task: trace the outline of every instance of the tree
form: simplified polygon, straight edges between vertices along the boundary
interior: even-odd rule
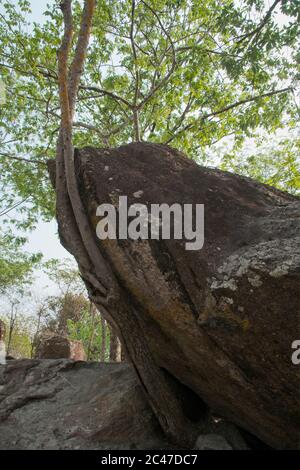
[[[0,293],[6,300],[6,309],[9,309],[9,313],[5,312],[4,317],[7,327],[6,342],[7,354],[10,354],[13,349],[13,354],[22,357],[23,353],[26,357],[30,357],[31,331],[31,326],[29,318],[19,309],[24,307],[25,299],[30,298],[29,288],[33,281],[33,273],[35,268],[39,266],[42,255],[39,253],[32,255],[23,251],[21,251],[26,239],[22,237],[16,237],[0,229]]]
[[[32,275],[33,271],[38,265],[41,259],[41,254],[39,253],[32,255],[21,250],[26,240],[22,237],[15,237],[0,230],[0,294],[3,294],[13,287],[17,290],[21,291],[32,282]]]
[[[294,0],[283,1],[275,0],[267,8],[261,0],[242,1],[238,2],[210,0],[203,2],[182,0],[178,1],[162,0],[148,1],[100,0],[97,5],[94,17],[93,39],[90,43],[88,58],[79,88],[76,118],[73,122],[75,145],[117,145],[140,139],[171,144],[194,158],[205,161],[209,147],[227,136],[233,137],[233,153],[240,152],[242,141],[263,127],[269,133],[283,126],[295,128],[299,119],[299,111],[295,103],[297,78],[299,18],[298,2]],[[0,68],[1,76],[6,88],[7,102],[1,106],[1,145],[2,187],[5,198],[5,209],[21,201],[19,208],[28,214],[23,226],[32,225],[41,214],[48,219],[54,215],[54,194],[48,183],[46,160],[55,156],[55,142],[59,127],[59,103],[57,92],[56,50],[59,46],[62,18],[56,1],[52,3],[47,11],[45,24],[27,25],[26,17],[30,9],[30,1],[24,0],[15,4],[1,0],[2,7]],[[74,30],[76,38],[79,30],[81,9],[80,2],[74,1]],[[277,20],[277,12],[287,15],[287,20],[281,25]]]
[[[263,182],[294,194],[300,194],[300,162],[299,158],[300,140],[298,136],[292,134],[290,138],[281,138],[274,144],[274,139],[260,139],[257,148],[256,154],[249,152],[242,156],[229,154],[225,155],[221,167],[222,169],[229,170],[254,178],[255,180]]]
[[[45,320],[47,317],[48,303],[46,299],[39,302],[36,309],[35,324],[34,332],[31,347],[31,352],[30,357],[33,358],[35,357],[35,352],[38,345],[41,331],[44,325],[43,324]]]
[[[92,302],[87,299],[85,287],[79,272],[74,263],[70,260],[66,259],[60,262],[54,259],[44,264],[45,270],[51,280],[54,281],[59,289],[59,294],[49,297],[43,302],[39,304],[37,313],[41,312],[48,317],[44,319],[42,330],[38,327],[37,341],[39,340],[39,336],[49,332],[70,337],[70,339],[82,341],[86,354],[88,360],[100,361],[105,362],[109,356],[110,340],[104,319],[100,312],[98,312]]]
[[[15,358],[31,357],[32,346],[34,334],[35,324],[34,318],[27,314],[24,308],[24,300],[27,294],[18,292],[13,289],[9,291],[6,291],[7,305],[1,308],[1,319],[4,323],[6,332],[5,337],[6,350],[7,354]]]
[[[70,66],[68,65],[73,36],[73,25],[72,4],[71,0],[65,0],[61,5],[64,21],[64,34],[58,54],[58,75],[61,115],[61,122],[57,146],[56,171],[57,215],[60,230],[61,240],[69,251],[75,256],[82,276],[87,286],[90,298],[113,326],[118,331],[124,347],[131,359],[154,411],[163,429],[170,438],[177,441],[179,435],[185,432],[183,440],[187,445],[191,445],[195,438],[193,430],[188,424],[178,401],[172,390],[170,383],[152,358],[143,334],[143,330],[136,317],[134,311],[124,300],[122,291],[118,288],[118,284],[111,268],[106,262],[98,248],[92,229],[84,209],[77,184],[74,159],[74,150],[72,138],[72,132],[76,101],[82,72],[86,56],[95,6],[95,0],[86,0],[83,9],[80,29],[74,55]]]
[[[12,340],[13,334],[15,327],[15,325],[17,318],[16,304],[13,302],[11,305],[11,311],[9,317],[9,326],[8,330],[7,347],[7,353],[9,354],[11,346],[11,342]]]
[[[96,361],[105,362],[110,359],[110,340],[105,323],[103,327],[103,316],[97,312],[95,306],[90,302],[89,308],[84,310],[80,318],[76,321],[70,319],[67,321],[68,331],[68,337],[73,340],[80,340],[84,347],[88,361]]]
[[[200,149],[234,132],[236,136],[237,145],[260,125],[271,131],[282,124],[285,117],[292,122],[296,111],[292,107],[293,85],[295,74],[293,54],[282,54],[277,50],[281,47],[291,48],[296,43],[297,25],[293,22],[279,30],[272,18],[277,5],[292,16],[297,16],[297,2],[275,0],[268,10],[264,12],[260,0],[243,3],[206,1],[199,12],[198,2],[158,0],[150,4],[144,1],[99,3],[95,11],[95,0],[85,0],[82,12],[76,1],[73,16],[71,0],[61,2],[64,24],[64,33],[58,55],[58,74],[55,65],[55,52],[48,45],[58,46],[58,32],[61,26],[61,19],[57,11],[49,12],[51,19],[49,27],[42,31],[36,25],[33,38],[16,31],[22,18],[13,9],[8,8],[10,15],[8,23],[3,32],[5,51],[11,64],[4,64],[9,82],[17,74],[21,79],[18,84],[30,96],[37,94],[32,103],[26,103],[20,119],[27,114],[31,117],[22,130],[36,124],[38,113],[46,114],[47,122],[40,136],[41,147],[47,142],[48,155],[55,152],[49,145],[49,128],[53,136],[58,132],[56,152],[56,180],[57,214],[62,242],[76,258],[91,299],[117,331],[136,370],[154,411],[163,429],[174,441],[182,434],[184,444],[190,446],[195,438],[194,430],[187,420],[175,396],[168,380],[152,358],[135,308],[124,296],[115,275],[96,244],[77,186],[74,158],[74,144],[102,142],[114,145],[119,141],[148,139],[172,144],[187,151],[192,157]],[[7,165],[29,165],[29,172],[34,179],[44,164],[38,151],[25,163],[20,155],[5,154]],[[115,66],[106,73],[98,73],[97,64],[113,52],[117,53],[123,73],[115,73]],[[8,41],[11,27],[16,35],[18,47],[23,52],[12,59],[12,48]],[[93,18],[95,19],[94,36],[83,73]],[[255,22],[249,14],[253,8],[261,15]],[[283,83],[279,88],[274,78],[274,70]],[[88,137],[83,132],[73,133],[73,129],[89,130]],[[39,199],[45,189],[38,183]],[[59,104],[54,89],[59,84]],[[22,9],[28,8],[27,2],[22,2]],[[47,45],[41,53],[43,43]],[[76,99],[78,104],[75,118]]]

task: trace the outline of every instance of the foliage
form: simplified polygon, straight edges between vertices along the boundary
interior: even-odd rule
[[[14,237],[7,233],[0,231],[0,293],[2,294],[9,289],[13,287],[15,290],[22,291],[32,280],[32,275],[34,268],[36,268],[41,259],[41,254],[33,254],[35,255],[28,254],[22,250],[22,247],[25,242],[25,239],[21,237]]]
[[[13,326],[9,348],[9,355],[17,359],[22,358],[31,358],[34,326],[32,319],[25,314],[19,312],[15,314],[15,318]],[[1,314],[1,319],[5,324],[7,333],[5,339],[6,347],[8,350],[9,332],[11,324],[11,316],[8,314]]]
[[[94,319],[89,310],[85,310],[78,321],[68,320],[67,324],[68,328],[68,332],[70,339],[83,341],[82,342],[87,355],[90,349],[89,360],[97,361],[101,360],[102,342],[103,336],[101,318],[97,312]],[[105,350],[105,357],[103,358],[104,362],[109,360],[109,351],[110,341],[109,330],[107,327],[105,334],[106,339]]]
[[[275,145],[268,140],[260,142],[256,154],[250,153],[244,154],[242,159],[240,155],[232,155],[228,154],[224,156],[223,162],[221,168],[245,175],[283,190],[288,191],[293,194],[300,194],[300,138],[295,137],[290,139],[282,139]]]
[[[84,285],[77,268],[71,260],[66,259],[61,261],[55,260],[51,260],[44,264],[45,269],[50,279],[54,281],[59,289],[59,294],[47,298],[44,306],[43,325],[38,335],[43,335],[44,332],[52,332],[58,334],[67,336],[73,339],[82,341],[86,353],[89,360],[103,360],[109,358],[109,332],[107,327],[107,333],[102,332],[103,322],[100,315],[95,309],[87,298],[85,292]],[[106,336],[105,357],[102,359],[102,342],[103,334]]]
[[[24,284],[17,289],[16,281],[10,288],[6,287],[6,304],[1,307],[0,318],[6,323],[6,344],[9,348],[9,355],[18,358],[27,358],[34,357],[35,350],[42,337],[46,334],[59,334],[73,339],[82,341],[85,351],[89,360],[110,360],[110,330],[99,313],[88,299],[85,293],[83,283],[76,268],[71,260],[66,259],[60,262],[56,259],[43,264],[50,278],[55,281],[59,289],[58,294],[35,300],[30,299],[30,293],[26,289],[25,280],[28,281],[28,273],[24,273]],[[30,301],[30,312],[26,307]],[[105,346],[101,344],[105,337]]]
[[[13,357],[17,359],[22,358],[31,358],[32,344],[32,337],[31,332],[26,330],[25,325],[26,317],[22,318],[19,318],[15,329],[13,333],[12,338],[9,354]]]
[[[296,127],[298,110],[295,104],[295,87],[297,79],[299,17],[299,0],[275,1],[267,8],[262,0],[233,1],[229,0],[155,0],[151,1],[99,0],[94,21],[93,36],[78,99],[76,121],[74,125],[74,140],[76,145],[107,145],[114,146],[138,139],[168,143],[183,150],[192,157],[204,161],[208,147],[230,135],[235,136],[231,155],[235,156],[245,138],[253,136],[258,128],[271,133],[283,126]],[[49,185],[45,159],[55,157],[55,143],[59,125],[59,109],[57,88],[56,59],[62,28],[62,16],[57,2],[52,2],[47,10],[44,24],[28,24],[30,1],[22,0],[16,5],[5,0],[0,0],[1,15],[0,36],[0,73],[6,87],[7,103],[0,108],[1,120],[0,134],[1,144],[2,189],[6,206],[12,206],[17,194],[25,203],[18,209],[28,216],[17,224],[23,227],[32,226],[41,214],[47,221],[54,215],[54,195]],[[80,2],[74,1],[76,32],[80,15]],[[288,16],[283,24],[276,21],[278,11]]]
[[[45,272],[52,281],[55,282],[61,293],[66,294],[70,292],[70,291],[74,294],[81,294],[85,292],[84,285],[76,265],[73,260],[69,259],[60,260],[56,259],[52,259],[44,263],[43,267]]]
[[[48,297],[48,311],[50,314],[47,323],[46,328],[58,334],[65,335],[67,332],[67,323],[70,318],[75,322],[80,320],[85,310],[87,310],[89,306],[89,302],[84,295],[80,294],[75,294],[71,292],[66,293],[55,296]]]

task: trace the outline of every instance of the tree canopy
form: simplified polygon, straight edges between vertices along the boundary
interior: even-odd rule
[[[296,130],[299,113],[296,88],[299,58],[299,0],[275,1],[267,5],[261,0],[233,1],[205,0],[158,0],[152,1],[100,0],[97,5],[88,57],[80,86],[74,130],[74,145],[116,146],[134,140],[144,140],[167,143],[186,152],[188,156],[203,162],[218,142],[231,136],[231,150],[221,157],[221,165],[293,191],[299,189],[299,138],[293,141],[283,137],[274,153],[255,154],[249,162],[241,151],[245,139],[259,135],[264,131],[269,135],[279,128]],[[54,216],[54,196],[50,187],[45,161],[54,156],[60,118],[57,76],[57,53],[62,32],[62,17],[58,2],[50,1],[43,24],[30,23],[30,2],[25,0],[15,3],[0,0],[0,77],[5,86],[6,100],[0,107],[0,152],[2,205],[1,220],[10,213],[10,222],[16,222],[20,228],[32,227],[41,214],[47,221]],[[82,3],[76,0],[73,5],[75,30],[74,49],[79,28]],[[289,176],[283,176],[282,169],[289,154]],[[22,217],[12,217],[11,208],[21,212]]]

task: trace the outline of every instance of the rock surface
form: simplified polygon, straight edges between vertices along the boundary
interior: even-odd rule
[[[106,363],[89,363],[64,360],[25,360],[9,361],[6,366],[0,366],[0,450],[35,449],[33,450],[54,449],[170,449],[145,398],[132,367],[128,364]],[[219,425],[208,420],[204,432],[212,434],[215,440],[198,441],[217,449],[224,445],[224,438],[233,449],[243,449],[248,448],[239,433],[232,425],[225,423]]]
[[[55,335],[41,340],[37,348],[36,357],[40,359],[71,359],[77,361],[86,361],[86,355],[81,341],[71,340],[63,336]]]
[[[64,360],[19,360],[10,362],[5,366],[0,366],[0,449],[109,449],[154,448],[166,445],[162,434],[138,384],[133,371],[129,365],[121,364],[106,364],[75,362]]]
[[[198,437],[195,447],[196,450],[232,450],[232,448],[228,443],[224,437],[216,434],[206,434]]]
[[[296,448],[299,442],[300,430],[300,370],[291,361],[291,344],[299,336],[300,308],[300,203],[298,198],[236,175],[199,166],[175,150],[161,145],[141,143],[127,145],[115,150],[86,148],[77,152],[78,179],[81,195],[95,230],[99,219],[95,213],[100,203],[111,203],[117,206],[119,195],[128,195],[128,204],[174,203],[205,204],[205,241],[203,249],[198,251],[186,251],[185,240],[108,240],[99,242],[99,248],[112,267],[120,284],[134,304],[145,330],[148,343],[157,364],[195,392],[217,413],[259,437],[262,441],[276,448]]]

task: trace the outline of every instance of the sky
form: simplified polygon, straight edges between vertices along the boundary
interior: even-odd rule
[[[43,21],[43,13],[46,9],[47,4],[51,4],[55,0],[30,0],[32,12],[32,21],[41,22]],[[10,0],[10,3],[16,4],[17,5],[19,3],[18,0]]]
[[[57,225],[55,221],[48,223],[39,222],[36,228],[28,237],[28,242],[25,247],[26,251],[33,252],[39,251],[43,253],[45,261],[52,258],[62,259],[71,257],[68,253],[60,244],[57,233]],[[46,294],[51,295],[57,291],[55,285],[48,279],[46,275],[38,271],[36,280],[32,289],[40,295]],[[32,12],[31,16],[29,20],[41,23],[44,21],[43,13],[46,9],[47,3],[51,3],[55,0],[31,0]],[[282,14],[277,15],[277,20],[282,24],[286,19]],[[266,8],[270,5],[270,1],[266,1]],[[11,0],[11,2],[17,4],[18,0]]]

